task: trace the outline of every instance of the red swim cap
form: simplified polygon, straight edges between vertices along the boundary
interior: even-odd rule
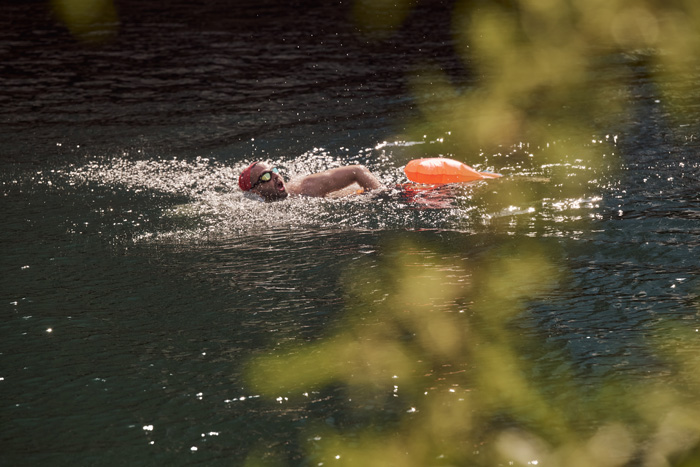
[[[259,162],[256,161],[248,166],[247,168],[243,170],[239,176],[238,183],[240,188],[244,191],[248,191],[252,188],[251,173],[252,168]]]

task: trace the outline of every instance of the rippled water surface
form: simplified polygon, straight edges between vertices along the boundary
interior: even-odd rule
[[[499,171],[504,177],[487,183],[429,189],[407,186],[401,167],[413,157],[454,153],[449,134],[407,141],[401,135],[406,121],[416,116],[405,78],[427,62],[467,82],[470,75],[455,58],[444,26],[447,10],[431,5],[416,13],[392,41],[377,43],[357,34],[346,18],[347,6],[308,2],[297,8],[220,1],[195,6],[181,1],[167,8],[123,2],[116,38],[100,46],[77,42],[52,18],[44,3],[11,3],[0,19],[0,181],[3,218],[0,305],[4,317],[0,326],[1,458],[3,465],[58,465],[198,463],[238,464],[254,449],[281,451],[295,464],[305,462],[297,435],[313,419],[332,426],[338,416],[333,390],[282,397],[273,403],[251,390],[243,379],[244,365],[253,357],[288,343],[315,341],[341,322],[348,303],[349,278],[397,253],[387,245],[410,244],[404,251],[411,265],[437,258],[487,261],[497,245],[547,246],[567,279],[532,304],[516,327],[569,357],[568,369],[587,384],[624,373],[639,378],[664,373],[646,339],[658,332],[657,324],[670,323],[694,331],[698,326],[698,270],[700,269],[700,160],[698,160],[697,110],[687,109],[685,121],[669,120],[662,110],[653,84],[643,72],[634,72],[631,95],[638,112],[599,134],[586,135],[586,150],[598,153],[604,165],[592,169],[576,155],[545,156],[558,150],[519,144],[495,154],[458,155],[480,170]],[[241,195],[236,176],[252,160],[271,161],[288,179],[339,165],[364,163],[388,188],[380,193],[266,204]],[[537,377],[546,381],[554,364],[546,359],[534,363]],[[308,398],[306,405],[285,406],[285,397]],[[576,190],[552,184],[563,177],[575,181]],[[470,278],[453,275],[455,285]]]

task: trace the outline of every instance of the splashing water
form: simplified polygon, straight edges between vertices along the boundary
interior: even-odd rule
[[[267,230],[296,231],[301,229],[400,230],[438,230],[471,231],[487,228],[497,222],[516,228],[544,221],[557,224],[549,230],[552,235],[563,235],[559,231],[567,221],[596,216],[595,212],[602,198],[598,192],[583,197],[551,196],[552,188],[549,177],[554,170],[562,170],[590,178],[586,166],[573,163],[535,165],[532,157],[522,157],[517,146],[508,153],[491,156],[491,165],[477,168],[499,171],[506,176],[501,180],[429,187],[407,183],[401,163],[411,157],[412,148],[422,142],[384,143],[352,155],[346,147],[333,151],[317,147],[298,156],[268,162],[277,166],[287,181],[313,173],[348,164],[363,163],[388,187],[380,192],[340,197],[313,198],[292,197],[282,202],[265,203],[241,192],[236,184],[238,175],[252,160],[231,164],[200,157],[193,160],[173,159],[134,160],[128,157],[89,161],[83,165],[61,173],[71,186],[119,192],[135,197],[147,197],[150,209],[157,210],[148,217],[158,221],[134,223],[133,240],[138,241],[166,240],[181,241],[251,234]]]

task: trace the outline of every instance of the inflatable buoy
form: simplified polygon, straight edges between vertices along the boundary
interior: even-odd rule
[[[501,175],[492,173],[480,172],[461,162],[446,158],[424,158],[410,161],[404,169],[404,171],[408,179],[414,182],[424,184],[444,184],[466,182],[502,177]]]

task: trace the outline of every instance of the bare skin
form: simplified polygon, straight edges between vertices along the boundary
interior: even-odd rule
[[[354,184],[358,185],[362,190],[367,191],[382,188],[382,184],[366,167],[359,165],[345,166],[310,175],[286,184],[281,174],[271,172],[272,166],[263,162],[259,162],[251,169],[251,180],[254,185],[250,191],[257,194],[268,201],[272,201],[285,199],[289,195],[301,195],[317,197],[322,197],[344,189]],[[266,182],[259,181],[261,175],[266,172],[270,172],[272,178]]]

